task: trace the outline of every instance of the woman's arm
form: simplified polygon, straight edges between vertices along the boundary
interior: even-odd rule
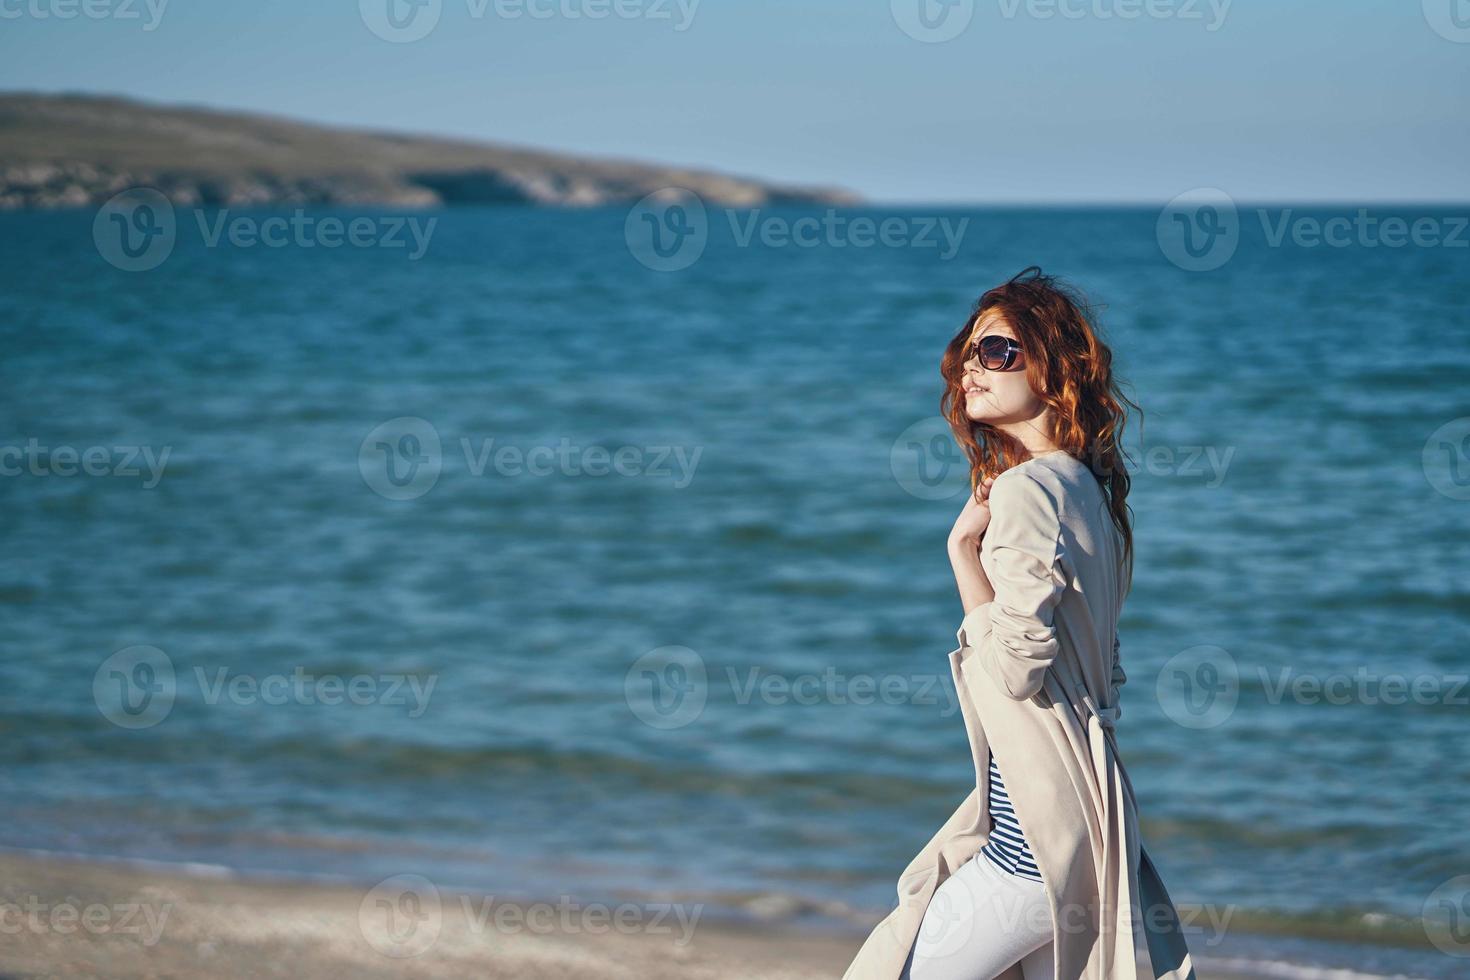
[[[984,571],[977,551],[972,554],[966,534],[960,534],[952,552],[956,575],[967,610],[957,638],[975,649],[979,663],[1007,696],[1018,701],[1033,697],[1041,688],[1045,671],[1059,651],[1052,614],[1066,584],[1059,566],[1060,527],[1057,506],[1043,487],[1027,474],[1008,472],[998,479],[985,503],[983,544],[991,572]],[[966,526],[971,528],[982,520],[972,515]],[[989,513],[992,503],[996,512],[992,521]]]
[[[979,553],[980,542],[957,541],[952,539],[949,545],[949,555],[965,615],[971,612],[979,606],[994,600],[995,592],[981,564]]]
[[[969,497],[950,534],[948,542],[948,551],[965,615],[971,612],[977,607],[995,599],[995,592],[981,564],[979,553],[984,533],[990,523],[989,494],[994,478],[984,480],[978,489],[978,499],[974,493]]]

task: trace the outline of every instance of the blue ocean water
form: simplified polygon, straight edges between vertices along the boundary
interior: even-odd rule
[[[946,665],[961,611],[943,545],[962,502],[964,471],[936,425],[939,354],[981,291],[1035,262],[1104,303],[1100,321],[1146,422],[1132,430],[1137,571],[1120,632],[1127,672],[1119,741],[1144,813],[1143,835],[1177,902],[1227,908],[1290,939],[1233,938],[1237,959],[1349,966],[1368,974],[1452,977],[1466,962],[1423,941],[1420,919],[1470,867],[1466,533],[1470,523],[1470,249],[1280,241],[1246,208],[1237,252],[1219,268],[1190,272],[1159,246],[1156,210],[844,210],[918,234],[933,221],[965,222],[959,247],[855,242],[846,232],[796,244],[712,214],[705,250],[684,269],[651,270],[623,209],[566,212],[506,208],[439,211],[426,249],[209,243],[189,214],[160,266],[117,269],[88,212],[0,215],[1,616],[6,682],[0,693],[0,845],[364,878],[415,870],[440,882],[531,895],[628,892],[698,896],[753,914],[860,924],[891,906],[897,875],[968,790],[973,775]],[[1464,212],[1403,207],[1374,211],[1456,227]],[[786,208],[755,216],[776,232],[824,212]],[[1345,209],[1293,210],[1288,219],[1353,216]]]

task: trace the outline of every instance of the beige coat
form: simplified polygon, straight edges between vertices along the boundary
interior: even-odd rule
[[[989,755],[994,751],[1018,819],[1043,878],[1053,923],[1056,980],[1136,980],[1135,939],[1146,938],[1155,979],[1194,980],[1193,967],[1174,907],[1139,839],[1134,793],[1120,760],[1113,727],[1119,716],[1118,689],[1127,680],[1118,658],[1117,623],[1124,595],[1121,536],[1108,515],[1105,493],[1085,464],[1063,451],[1034,457],[998,476],[991,490],[992,521],[982,540],[981,561],[997,597],[964,615],[949,662],[973,756],[977,785],[898,878],[898,906],[871,932],[843,980],[898,980],[936,887],[980,850],[989,832],[988,793]],[[1002,974],[1003,980],[1020,980],[1019,965]]]

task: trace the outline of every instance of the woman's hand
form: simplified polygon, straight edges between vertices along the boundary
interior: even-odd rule
[[[989,495],[994,478],[985,478],[979,486],[978,492],[968,495],[964,507],[956,520],[949,537],[949,544],[952,550],[959,547],[978,549],[991,518]]]

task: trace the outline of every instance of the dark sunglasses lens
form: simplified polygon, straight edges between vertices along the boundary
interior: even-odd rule
[[[1009,349],[1009,340],[1004,337],[992,335],[982,338],[978,345],[981,364],[987,370],[1001,370],[1005,366]]]

